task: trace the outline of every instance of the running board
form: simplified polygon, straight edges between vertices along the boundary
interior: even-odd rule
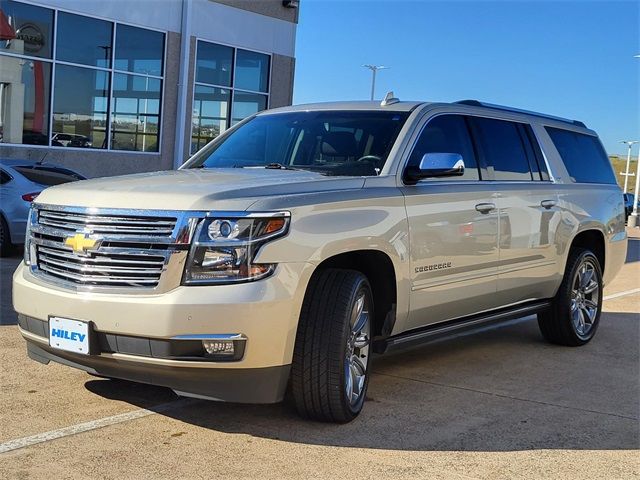
[[[534,314],[548,309],[551,304],[550,300],[532,302],[494,311],[439,323],[411,330],[391,337],[374,340],[373,349],[375,353],[383,353],[393,350],[430,342],[445,337],[449,337],[482,329],[488,325],[500,323]]]

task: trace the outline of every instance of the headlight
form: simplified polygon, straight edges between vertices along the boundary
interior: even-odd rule
[[[286,212],[257,213],[246,216],[214,216],[203,219],[198,225],[195,233],[183,279],[183,284],[213,284],[236,283],[258,280],[272,274],[275,269],[275,264],[257,264],[253,262],[258,251],[264,244],[286,234],[289,224],[290,213]]]

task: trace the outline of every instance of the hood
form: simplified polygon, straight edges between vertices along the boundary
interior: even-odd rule
[[[106,208],[130,208],[172,210],[245,210],[260,197],[289,195],[363,188],[364,177],[327,177],[314,172],[300,171],[244,168],[246,169],[190,169],[137,174],[80,181],[52,187],[42,191],[36,203],[46,204]]]

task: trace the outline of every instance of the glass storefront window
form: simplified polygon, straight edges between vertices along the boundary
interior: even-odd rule
[[[88,17],[60,12],[58,18],[56,45],[56,59],[68,62],[105,68],[109,68],[111,64],[112,24],[113,23]]]
[[[268,89],[269,61],[269,56],[264,54],[242,50],[238,50],[237,53],[234,87],[240,89],[266,93]]]
[[[159,32],[144,29],[125,25],[119,24],[116,31],[115,60],[114,69],[149,75],[162,76],[163,72],[164,44],[164,34]]]
[[[263,95],[244,92],[239,91],[235,91],[233,101],[232,122],[232,126],[243,119],[267,108],[267,96]]]
[[[191,149],[192,153],[198,150],[227,129],[228,124],[227,122],[231,97],[231,92],[227,89],[197,85],[195,86],[192,123],[192,138]]]
[[[109,91],[109,72],[100,70],[63,65],[56,65],[56,79],[54,88],[52,144],[55,146],[93,148],[102,149],[107,147],[106,129],[108,118],[107,114]]]
[[[118,73],[114,75],[111,130],[112,134],[111,149],[134,151],[157,152],[159,148],[159,129],[161,86],[161,80],[151,77]]]
[[[51,58],[52,54],[53,16],[53,10],[8,0],[0,0],[0,10],[4,26],[0,40],[0,52],[4,51],[16,54],[21,54],[43,58]]]
[[[221,86],[231,86],[233,55],[233,48],[215,44],[199,41],[197,48],[196,71],[195,82]]]
[[[0,56],[0,143],[7,143],[41,145],[48,145],[48,135],[51,71],[51,64],[44,62],[8,56]]]
[[[191,153],[196,152],[228,127],[257,112],[266,109],[268,105],[269,77],[270,59],[268,55],[202,41],[198,41],[192,119],[192,134]]]

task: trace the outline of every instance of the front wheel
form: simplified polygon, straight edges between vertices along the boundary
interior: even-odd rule
[[[373,304],[370,286],[365,276],[356,270],[326,269],[314,275],[305,295],[296,338],[291,377],[292,392],[298,412],[304,417],[321,421],[343,423],[353,420],[362,410],[368,384],[370,367],[370,347],[373,313]]]
[[[569,346],[580,346],[589,342],[595,335],[600,319],[603,296],[603,283],[601,266],[597,258],[589,249],[575,249],[570,253],[563,280],[550,309],[538,315],[538,321],[541,332],[547,341],[552,343]]]

